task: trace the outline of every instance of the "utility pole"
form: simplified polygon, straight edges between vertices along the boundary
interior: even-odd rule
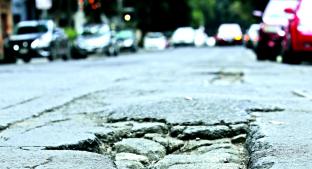
[[[74,16],[74,20],[75,28],[78,33],[81,33],[83,29],[83,25],[87,22],[86,21],[84,13],[84,9],[83,5],[84,1],[82,0],[77,0],[78,6],[78,10],[75,14]]]
[[[123,21],[122,17],[123,19],[123,0],[117,0],[118,15],[119,19],[118,17],[118,21],[119,23],[117,24],[122,25]]]

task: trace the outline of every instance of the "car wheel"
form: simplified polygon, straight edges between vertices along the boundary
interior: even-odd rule
[[[54,61],[54,59],[53,55],[49,55],[47,58],[50,62]]]
[[[51,62],[58,58],[58,52],[56,48],[52,48],[51,46],[51,54],[47,57],[50,62],[51,60]]]
[[[282,54],[282,62],[288,64],[300,64],[300,61],[297,57],[296,59],[296,54],[292,49],[292,47],[288,47],[288,49],[285,49]]]
[[[134,54],[135,53],[138,51],[138,47],[134,46],[131,48],[131,50]]]
[[[267,55],[268,60],[272,61],[276,61],[276,60],[278,56],[278,52],[274,51],[270,51]]]
[[[113,56],[117,57],[119,54],[120,53],[116,50],[115,49]]]
[[[263,49],[260,48],[257,48],[255,52],[256,54],[257,60],[260,61],[266,60],[266,57],[265,56],[267,55],[267,51],[266,53]]]
[[[4,58],[3,63],[9,64],[13,64],[17,62],[17,57],[13,55],[5,54],[4,53]]]
[[[116,47],[112,46],[110,46],[106,49],[108,50],[105,52],[107,56],[115,56],[115,55],[117,51],[116,52]]]
[[[31,57],[29,56],[23,56],[22,58],[23,62],[28,63],[31,61]]]
[[[71,53],[69,49],[67,49],[65,53],[65,54],[62,55],[62,60],[66,61],[71,59]]]

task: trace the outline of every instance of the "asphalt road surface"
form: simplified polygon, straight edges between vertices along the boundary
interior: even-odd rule
[[[312,122],[312,67],[308,64],[295,66],[270,62],[256,62],[254,53],[241,47],[181,48],[158,52],[141,52],[131,55],[126,55],[115,58],[95,57],[85,60],[63,62],[59,61],[51,63],[41,60],[36,60],[30,64],[0,65],[0,168],[57,169],[61,168],[138,169],[142,168],[161,169],[269,169],[301,169],[311,168],[312,150],[311,142],[312,138],[311,126]]]

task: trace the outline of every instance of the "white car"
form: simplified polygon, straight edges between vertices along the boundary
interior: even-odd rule
[[[205,34],[205,30],[204,28],[200,28],[195,31],[195,36],[194,43],[196,47],[201,47],[207,44],[206,43],[208,37],[206,33]]]
[[[195,30],[191,27],[180,27],[182,28],[178,28],[173,34],[171,40],[171,44],[174,46],[184,45],[188,45],[192,46],[195,45]]]
[[[221,24],[218,30],[218,32],[216,38],[216,42],[218,45],[235,44],[239,45],[242,44],[243,40],[243,34],[240,25],[233,23],[229,23],[231,24]]]
[[[148,50],[154,50],[152,49],[159,50],[163,50],[167,48],[168,43],[166,37],[162,34],[164,33],[158,32],[150,32],[149,34],[148,32],[144,38],[144,48]]]

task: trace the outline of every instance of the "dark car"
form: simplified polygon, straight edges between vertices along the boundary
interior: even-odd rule
[[[256,51],[257,59],[260,60],[271,60],[275,61],[277,57],[281,52],[282,46],[281,44],[283,39],[285,35],[284,26],[285,28],[288,24],[288,19],[291,19],[292,15],[286,13],[283,11],[287,8],[295,8],[298,3],[297,0],[270,0],[266,8],[262,17],[262,22],[260,26],[259,35],[259,39],[257,47],[255,51]]]
[[[306,59],[311,61],[312,57],[312,24],[311,20],[312,14],[312,0],[300,0],[297,8],[289,8],[285,9],[285,12],[295,16],[289,22],[288,27],[284,30],[286,30],[286,35],[283,41],[283,50],[282,55],[284,63],[296,64],[301,62],[301,60]]]
[[[258,24],[252,24],[246,32],[246,34],[244,36],[244,43],[247,48],[251,49],[255,49],[257,46],[259,37],[259,33],[260,25]]]
[[[50,20],[42,20],[38,21],[23,21],[17,24],[16,28],[13,33],[6,42],[5,49],[5,55],[10,55],[16,58],[21,58],[25,63],[30,62],[32,58],[37,57],[45,57],[51,61],[57,58],[62,58],[66,60],[70,58],[70,47],[67,35],[64,33],[63,29],[56,27],[54,22]]]
[[[112,32],[107,24],[91,24],[85,26],[81,35],[78,36],[75,41],[72,50],[72,57],[75,58],[86,58],[88,55],[98,53],[103,53],[109,56],[117,56],[119,53],[119,49],[115,39]]]
[[[117,32],[116,36],[118,45],[121,51],[122,50],[129,50],[133,52],[137,52],[138,48],[138,41],[136,37],[136,34],[134,30],[122,30],[118,32]]]

